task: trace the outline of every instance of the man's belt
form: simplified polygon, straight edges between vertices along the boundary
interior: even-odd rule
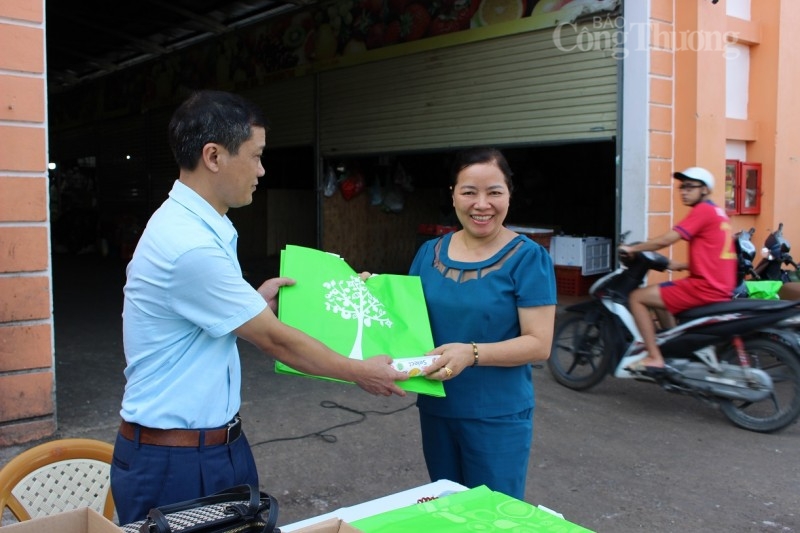
[[[237,415],[229,424],[221,428],[200,430],[196,429],[159,429],[146,427],[122,421],[118,432],[128,440],[136,441],[136,435],[137,429],[139,435],[138,442],[141,444],[176,447],[187,447],[212,446],[233,443],[241,434],[241,418]]]

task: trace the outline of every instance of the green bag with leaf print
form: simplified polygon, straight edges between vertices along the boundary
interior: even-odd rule
[[[364,359],[377,355],[390,355],[399,370],[410,370],[409,374],[413,376],[423,364],[421,358],[434,347],[431,330],[420,279],[416,276],[385,274],[375,275],[365,281],[339,256],[310,248],[288,245],[280,254],[280,275],[296,279],[296,285],[280,287],[278,319],[319,340],[344,357]],[[444,397],[442,382],[415,376],[397,384],[406,391]],[[275,368],[278,373],[306,375],[276,360]],[[318,376],[309,376],[324,379],[331,379]]]

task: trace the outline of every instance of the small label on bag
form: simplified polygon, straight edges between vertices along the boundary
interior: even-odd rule
[[[432,364],[439,357],[435,355],[431,356],[426,356],[410,358],[395,359],[391,362],[392,367],[399,371],[408,373],[411,378],[422,374],[422,369]]]

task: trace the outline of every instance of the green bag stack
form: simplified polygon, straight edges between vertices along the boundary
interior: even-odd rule
[[[424,502],[353,521],[351,525],[365,533],[401,533],[416,532],[461,533],[467,531],[490,533],[488,532],[592,533],[588,529],[570,522],[547,511],[499,492],[491,491],[487,486],[480,486],[463,492],[458,492]]]

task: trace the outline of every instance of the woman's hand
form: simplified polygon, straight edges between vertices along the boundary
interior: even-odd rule
[[[429,379],[443,381],[454,378],[460,374],[467,366],[471,366],[474,361],[474,352],[471,344],[459,343],[450,343],[438,347],[425,355],[437,355],[438,357],[433,363],[424,369],[425,376]]]
[[[551,351],[556,310],[556,305],[539,306],[518,308],[518,316],[521,332],[520,336],[500,342],[478,344],[473,347],[473,343],[450,343],[439,346],[427,354],[437,356],[436,360],[422,371],[427,378],[442,381],[456,377],[466,368],[473,365],[476,360],[476,352],[480,352],[478,366],[511,367],[529,364],[548,359]]]

